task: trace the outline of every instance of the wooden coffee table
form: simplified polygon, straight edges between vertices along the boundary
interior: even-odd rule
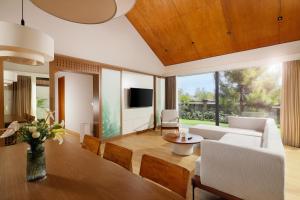
[[[171,143],[173,143],[173,147],[172,152],[178,155],[186,156],[189,155],[193,154],[194,143],[195,144],[199,143],[204,139],[201,136],[192,134],[188,134],[188,137],[191,137],[191,139],[187,139],[179,137],[175,137],[167,134],[168,135],[163,136],[163,139]]]

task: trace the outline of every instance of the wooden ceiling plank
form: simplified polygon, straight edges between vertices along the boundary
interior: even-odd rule
[[[226,6],[223,12],[226,12],[226,16],[230,18],[231,27],[231,31],[238,45],[236,50],[239,51],[262,47],[279,43],[279,33],[277,17],[278,17],[280,9],[280,5],[279,1],[273,0],[259,0],[261,1],[253,0],[222,0]]]
[[[184,25],[178,15],[176,8],[172,2],[172,0],[168,0],[146,1],[142,0],[137,2],[137,4],[134,8],[134,13],[139,13],[137,20],[142,21],[145,23],[143,26],[148,26],[152,30],[145,33],[146,37],[150,37],[151,31],[156,38],[154,40],[160,43],[163,49],[164,53],[158,52],[156,53],[160,55],[167,54],[167,58],[165,59],[163,63],[177,63],[184,62],[189,60],[198,58],[197,50],[192,46],[192,42],[188,34],[185,33]],[[139,26],[137,22],[135,24],[137,29],[141,31]],[[127,15],[129,19],[132,18],[131,12]],[[172,13],[169,16],[168,13]]]
[[[154,52],[164,65],[168,65],[171,63],[173,63],[172,58],[169,58],[168,54],[166,53],[164,49],[165,49],[160,42],[160,40],[155,36],[147,22],[140,13],[139,10],[134,11],[136,12],[130,12],[126,15],[129,21],[134,25],[136,29],[142,37],[152,50]]]
[[[165,48],[165,51],[171,56],[174,63],[178,63],[187,61],[188,60],[192,60],[197,59],[198,56],[197,51],[193,46],[192,42],[189,37],[185,33],[184,26],[180,19],[181,18],[176,17],[171,19],[166,20],[158,26],[154,27],[151,27],[154,33],[160,40],[162,44]]]
[[[300,9],[300,1],[298,0],[282,0],[281,3],[281,11],[282,21],[280,21],[280,41],[281,43],[294,41],[300,39],[300,15],[299,17]]]
[[[300,17],[297,16],[300,11],[300,0],[138,0],[135,6],[127,15],[127,17],[165,66],[168,65],[186,62],[204,58],[273,45],[285,42],[295,41],[300,39]],[[283,15],[283,21],[278,21],[279,15]],[[280,12],[281,6],[283,10]]]
[[[234,51],[232,45],[231,36],[227,27],[226,21],[223,14],[222,6],[220,0],[203,0],[198,5],[197,9],[193,9],[181,16],[182,19],[187,27],[187,31],[190,35],[197,49],[200,58],[204,58],[223,54]]]

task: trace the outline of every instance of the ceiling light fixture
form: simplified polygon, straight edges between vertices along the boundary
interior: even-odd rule
[[[86,1],[78,0],[31,0],[37,7],[50,14],[64,20],[84,24],[97,24],[102,23],[114,18],[124,15],[131,9],[132,9],[136,1],[137,0],[84,0]]]
[[[4,60],[11,62],[20,64],[33,65],[42,65],[46,62],[51,62],[54,58],[54,40],[50,36],[35,29],[31,28],[25,26],[25,22],[23,16],[23,0],[22,1],[22,14],[21,25],[0,21],[0,57],[4,57]]]

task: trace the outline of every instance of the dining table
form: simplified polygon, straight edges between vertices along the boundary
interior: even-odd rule
[[[32,182],[26,182],[27,151],[28,145],[24,143],[20,143],[15,145],[0,147],[0,199],[3,200],[93,200],[176,200],[184,199],[181,196],[135,174],[116,164],[86,150],[81,148],[79,144],[67,141],[60,145],[56,142],[50,140],[45,143],[45,150],[47,177],[43,180]]]

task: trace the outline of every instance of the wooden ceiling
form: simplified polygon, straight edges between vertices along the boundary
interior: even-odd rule
[[[126,15],[129,20],[159,58],[165,66],[226,54],[262,47],[293,41],[300,40],[300,0],[137,0],[135,7]]]

